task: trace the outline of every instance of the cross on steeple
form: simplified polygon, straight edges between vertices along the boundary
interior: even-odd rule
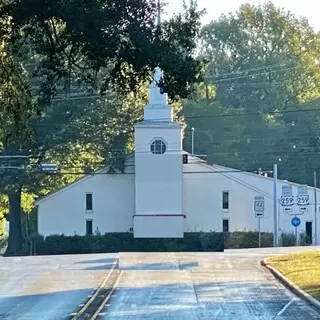
[[[160,27],[161,21],[161,0],[158,0],[158,6],[157,4],[158,10],[158,27]]]

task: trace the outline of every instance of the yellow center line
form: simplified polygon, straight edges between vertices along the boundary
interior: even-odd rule
[[[107,296],[103,301],[99,307],[90,319],[91,320],[95,320],[99,315],[102,310],[108,301],[111,297],[114,291],[117,287],[118,286],[120,281],[123,274],[123,269],[119,274],[116,281],[115,282],[112,288]]]
[[[98,295],[105,286],[111,275],[113,270],[114,270],[117,263],[118,256],[117,258],[116,256],[116,260],[113,264],[108,274],[94,294],[72,319],[72,320],[76,320],[79,319],[88,308]]]

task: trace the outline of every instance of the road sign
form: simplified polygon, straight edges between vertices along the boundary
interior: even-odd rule
[[[300,185],[299,187],[298,185],[297,201],[297,205],[300,206],[308,206],[309,204],[309,200],[308,189],[307,185]]]
[[[297,205],[300,206],[305,206],[309,205],[309,195],[297,195]]]
[[[281,205],[284,206],[293,206],[294,202],[294,197],[292,196],[281,196],[280,201]]]
[[[292,196],[292,185],[283,185],[282,188],[282,196]]]
[[[298,188],[298,195],[308,195],[308,186],[306,185],[299,185]]]
[[[283,212],[285,213],[289,213],[287,214],[292,213],[292,207],[287,206],[283,206]]]
[[[292,192],[292,186],[290,185],[283,185],[282,188],[282,194],[280,200],[281,206],[293,206],[294,202],[294,198]]]
[[[301,224],[301,221],[299,217],[293,217],[291,221],[292,226],[297,227]]]
[[[264,197],[262,196],[255,196],[254,201],[254,211],[257,212],[263,212],[264,210]]]
[[[264,216],[264,212],[258,211],[259,212],[255,212],[255,217],[258,218],[263,218]]]
[[[308,211],[308,206],[301,206],[300,204],[299,209],[299,213],[302,214]]]

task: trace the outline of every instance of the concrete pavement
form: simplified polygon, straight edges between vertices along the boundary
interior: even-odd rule
[[[169,319],[180,320],[184,319],[251,320],[281,320],[288,319],[311,320],[320,318],[320,314],[306,303],[292,294],[276,281],[271,274],[260,266],[259,261],[266,256],[286,253],[290,251],[313,250],[315,248],[278,248],[276,249],[229,250],[224,253],[179,253],[161,254],[157,253],[139,254],[120,254],[119,267],[124,271],[118,287],[104,311],[104,319],[113,320],[144,320]]]
[[[115,259],[115,254],[94,254],[92,255],[50,256],[22,257],[6,258],[0,257],[0,320],[56,320],[63,319],[75,310],[79,304],[86,300],[99,284],[108,271]]]

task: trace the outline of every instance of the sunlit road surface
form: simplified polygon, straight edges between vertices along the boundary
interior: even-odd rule
[[[92,293],[107,274],[115,260],[115,254],[52,256],[22,257],[8,258],[0,257],[0,320],[56,320],[63,319],[77,308],[79,304],[88,299],[88,295]]]
[[[315,250],[315,248],[292,248],[288,249],[279,248],[273,249],[228,250],[224,253],[126,253],[120,254],[119,266],[123,273],[116,290],[101,314],[103,319],[114,320],[140,320],[171,319],[178,320],[182,319],[253,320],[273,320],[290,319],[307,320],[320,319],[320,314],[305,302],[295,296],[276,281],[273,276],[259,265],[259,261],[263,258],[270,255],[305,250]]]

